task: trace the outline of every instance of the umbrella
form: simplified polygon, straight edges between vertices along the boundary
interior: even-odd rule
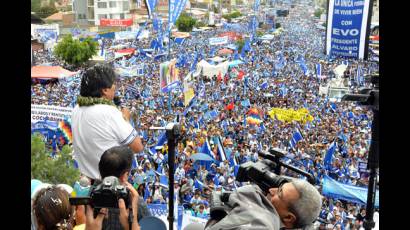
[[[204,153],[197,153],[195,154],[194,154],[189,158],[195,161],[213,161],[212,157]]]

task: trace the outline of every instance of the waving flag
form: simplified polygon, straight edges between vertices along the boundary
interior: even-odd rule
[[[325,167],[329,170],[331,168],[332,158],[334,153],[336,149],[336,142],[333,141],[329,147],[326,154],[324,158],[324,163]]]
[[[293,135],[291,140],[289,142],[291,148],[294,148],[296,145],[298,141],[303,140],[303,137],[301,133],[297,127],[296,130]]]
[[[185,7],[187,0],[169,0],[170,2],[170,10],[168,19],[169,25],[168,29],[170,30],[172,26],[173,25],[174,25],[176,21]]]
[[[155,10],[155,8],[158,2],[158,0],[146,0],[147,6],[149,14],[149,16],[151,19]]]
[[[322,76],[322,67],[320,63],[319,63],[317,64],[316,65],[316,73],[317,77]]]
[[[60,129],[62,133],[66,143],[72,143],[72,138],[71,123],[69,121],[65,120],[64,121],[60,121],[58,125],[59,131]]]
[[[205,143],[203,145],[200,150],[200,153],[202,153],[206,154],[210,156],[214,159],[216,159],[216,157],[214,153],[213,153],[209,144],[208,139],[206,139]]]
[[[248,111],[247,115],[246,122],[251,125],[260,125],[263,121],[263,112],[261,111],[257,108],[252,108]]]
[[[159,137],[156,145],[150,148],[149,151],[152,154],[150,155],[154,155],[156,153],[156,149],[154,148],[158,147],[163,146],[167,140],[166,133],[167,132],[163,132]]]

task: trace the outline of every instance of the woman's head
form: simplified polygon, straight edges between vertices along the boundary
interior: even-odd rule
[[[44,188],[39,191],[34,199],[33,206],[34,215],[35,215],[39,229],[49,230],[50,229],[64,229],[70,230],[73,228],[74,220],[74,210],[71,206],[69,202],[69,194],[63,189],[56,186],[49,186],[51,187]]]

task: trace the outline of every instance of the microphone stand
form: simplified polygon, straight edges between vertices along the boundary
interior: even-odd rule
[[[180,136],[180,127],[178,123],[169,123],[164,127],[150,127],[151,130],[165,130],[166,132],[167,141],[168,147],[168,164],[169,168],[168,172],[169,176],[169,192],[168,201],[169,199],[168,208],[169,210],[167,220],[168,218],[169,226],[168,230],[173,230],[174,228],[174,224],[173,226],[174,220],[174,176],[175,152],[175,148],[177,144],[178,140]]]
[[[371,76],[371,82],[375,85],[374,89],[366,89],[362,90],[361,94],[347,94],[342,97],[342,101],[356,101],[363,105],[369,105],[373,112],[373,119],[371,131],[372,131],[370,150],[369,151],[367,169],[370,171],[369,176],[368,192],[367,196],[366,209],[366,216],[363,222],[363,226],[365,230],[371,230],[375,225],[373,218],[375,201],[376,191],[376,170],[379,166],[379,98],[378,79],[378,75],[376,76]]]

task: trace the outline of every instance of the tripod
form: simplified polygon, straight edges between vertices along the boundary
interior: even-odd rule
[[[376,170],[379,166],[379,97],[378,80],[378,76],[372,76],[371,81],[377,86],[373,89],[364,89],[361,93],[365,94],[348,94],[342,97],[342,101],[356,101],[363,105],[370,106],[373,112],[373,119],[371,131],[372,131],[371,139],[371,143],[369,152],[368,159],[367,169],[370,170],[369,180],[366,209],[366,217],[363,223],[363,227],[367,230],[371,230],[376,225],[373,219],[376,190]]]
[[[174,176],[175,152],[175,148],[180,137],[180,133],[181,131],[178,123],[170,123],[163,127],[152,127],[149,129],[154,130],[165,130],[166,132],[167,141],[168,145],[168,164],[169,168],[168,172],[169,178],[169,196],[168,201],[169,199],[168,208],[169,210],[167,220],[168,218],[169,226],[168,230],[173,230],[174,228],[174,224],[173,226],[174,220]]]

